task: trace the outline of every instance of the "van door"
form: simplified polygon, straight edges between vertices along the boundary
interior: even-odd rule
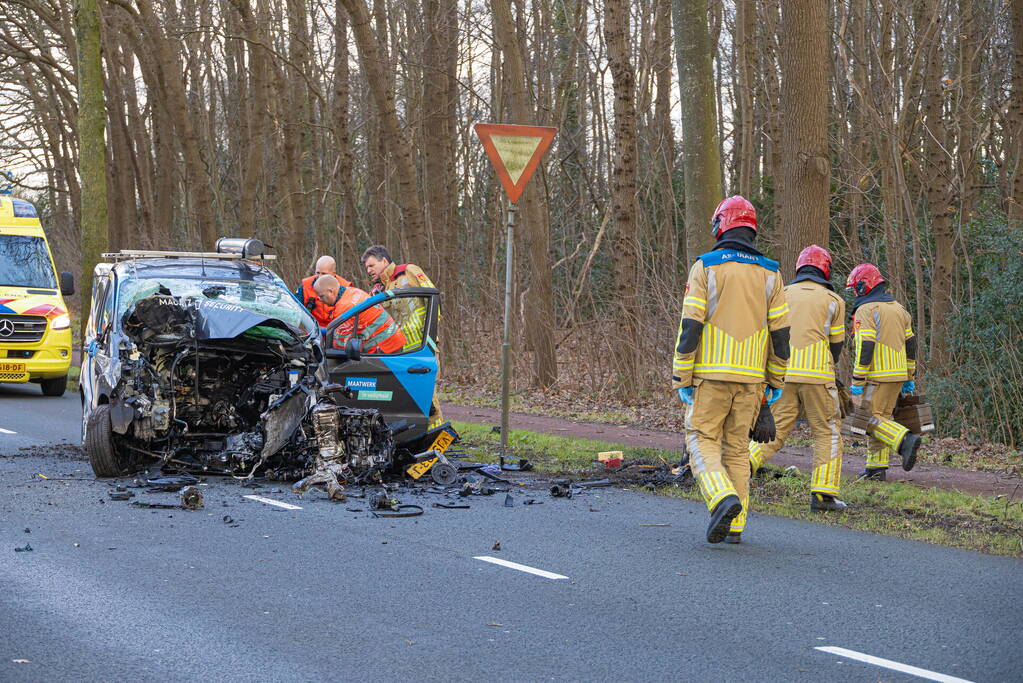
[[[437,352],[437,335],[440,293],[435,288],[409,288],[384,292],[360,303],[330,323],[325,332],[326,367],[331,382],[347,387],[355,394],[353,398],[336,397],[340,404],[352,407],[374,408],[380,411],[389,425],[405,420],[414,427],[401,434],[402,441],[424,433],[429,423],[438,371]],[[357,317],[368,309],[377,306],[382,307],[396,322],[405,339],[404,347],[398,353],[363,353],[358,360],[349,359],[344,348],[334,348],[336,329],[347,321],[355,319],[355,329],[358,329]]]

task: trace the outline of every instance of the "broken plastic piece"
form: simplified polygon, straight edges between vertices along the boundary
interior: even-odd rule
[[[30,552],[34,551],[30,544],[26,543],[27,544],[23,547],[17,547],[15,548],[15,552]]]
[[[469,509],[472,507],[467,504],[455,504],[437,503],[433,503],[433,507],[437,508],[446,509]]]
[[[374,517],[385,518],[402,518],[418,516],[424,514],[424,509],[420,505],[403,504],[399,505],[395,505],[388,511],[373,511]]]
[[[134,493],[129,491],[112,491],[108,493],[110,500],[120,501],[124,501],[128,500],[134,496]]]
[[[504,501],[504,506],[507,507],[514,507],[514,501],[513,497],[509,494],[506,494],[506,497]]]

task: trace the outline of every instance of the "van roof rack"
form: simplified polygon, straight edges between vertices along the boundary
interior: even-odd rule
[[[276,260],[276,255],[263,255],[258,257],[246,256],[240,253],[195,252],[161,251],[137,250],[122,250],[118,252],[102,253],[103,259],[118,261],[149,258],[195,258],[225,260],[242,260],[249,261]]]

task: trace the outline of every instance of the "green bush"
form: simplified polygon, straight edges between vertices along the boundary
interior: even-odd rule
[[[964,234],[968,259],[961,261],[958,276],[958,299],[948,322],[949,363],[940,374],[929,381],[928,394],[935,408],[938,428],[941,433],[973,439],[988,439],[1017,447],[1023,444],[1023,324],[1020,317],[1023,312],[1023,245],[1020,234],[1008,226],[1003,213],[994,211],[970,223]]]

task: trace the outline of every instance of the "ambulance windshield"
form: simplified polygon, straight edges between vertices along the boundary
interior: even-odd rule
[[[56,289],[57,285],[52,263],[44,239],[39,237],[0,234],[0,286]]]

